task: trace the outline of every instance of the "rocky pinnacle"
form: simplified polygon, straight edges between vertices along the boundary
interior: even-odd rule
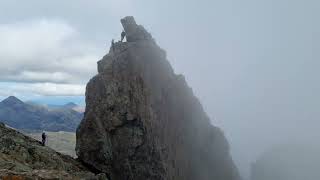
[[[175,74],[166,57],[165,51],[160,48],[150,34],[141,25],[137,25],[133,17],[126,17],[121,20],[126,36],[126,42],[115,42],[108,53],[98,63],[98,74],[89,81],[86,90],[86,109],[84,118],[77,130],[77,144],[76,149],[79,159],[96,172],[106,173],[111,180],[239,180],[238,172],[230,156],[228,143],[220,129],[212,125],[202,106],[199,101],[194,95],[192,90],[187,84],[183,76]]]

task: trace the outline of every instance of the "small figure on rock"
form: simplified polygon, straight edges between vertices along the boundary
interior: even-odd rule
[[[45,146],[46,142],[47,135],[46,135],[44,131],[42,134],[42,146]]]
[[[126,32],[124,31],[122,31],[121,36],[121,41],[122,43],[126,35]]]
[[[114,40],[113,38],[111,44],[112,50],[113,54],[115,51],[115,45]]]

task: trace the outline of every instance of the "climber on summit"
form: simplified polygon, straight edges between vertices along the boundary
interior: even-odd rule
[[[121,41],[122,43],[126,35],[126,32],[124,31],[122,31],[121,36]]]
[[[113,54],[115,51],[115,46],[114,39],[112,39],[111,44]]]
[[[42,146],[45,146],[47,136],[46,135],[44,131],[42,134]]]

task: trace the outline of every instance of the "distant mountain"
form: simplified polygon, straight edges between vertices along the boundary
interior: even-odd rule
[[[71,108],[72,109],[78,106],[78,105],[72,102],[70,102],[68,103],[62,106],[66,108]]]
[[[47,107],[30,103],[26,103],[13,96],[11,96],[1,102],[0,103],[0,121],[14,128],[21,129],[31,130],[60,131],[74,132],[75,131],[83,116],[83,113],[78,112],[69,107],[51,108]]]
[[[4,99],[1,103],[8,106],[16,106],[23,105],[24,103],[24,102],[13,96],[9,96],[8,98]]]
[[[67,103],[63,105],[49,104],[43,104],[31,101],[29,101],[25,103],[32,105],[39,106],[49,109],[47,110],[67,109],[73,109],[75,111],[82,113],[84,113],[85,109],[85,107],[83,106],[78,105],[72,102]]]
[[[85,111],[85,107],[84,106],[80,106],[72,102],[70,102],[66,104],[61,106],[61,108],[67,108],[72,109],[78,112],[83,113]]]

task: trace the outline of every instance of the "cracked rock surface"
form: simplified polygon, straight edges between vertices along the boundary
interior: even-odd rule
[[[112,180],[239,180],[239,175],[237,169],[234,165],[229,152],[229,146],[221,130],[211,124],[199,101],[195,96],[182,75],[176,75],[166,58],[166,54],[156,43],[150,34],[141,26],[136,24],[133,17],[125,17],[121,22],[127,35],[127,42],[117,42],[103,59],[98,62],[98,74],[87,83],[86,96],[86,110],[84,118],[77,130],[77,144],[76,149],[79,159],[97,172],[103,172]]]

